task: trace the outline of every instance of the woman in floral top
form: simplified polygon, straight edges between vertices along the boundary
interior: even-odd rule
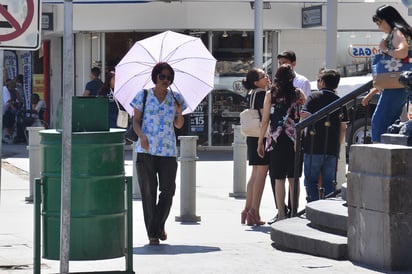
[[[187,107],[180,93],[175,93],[168,88],[174,81],[174,71],[171,66],[167,63],[162,62],[155,65],[152,71],[151,77],[155,86],[147,91],[147,97],[143,114],[144,90],[139,91],[130,104],[134,107],[133,127],[139,138],[136,144],[135,151],[137,155],[136,165],[137,169],[138,179],[142,197],[142,203],[145,223],[150,245],[158,245],[160,240],[166,240],[165,223],[170,211],[172,204],[172,200],[175,193],[176,185],[175,181],[177,169],[177,151],[174,127],[179,128],[183,126],[184,120],[181,111]],[[160,193],[157,195],[158,187]]]
[[[271,180],[275,185],[276,205],[278,209],[278,220],[286,219],[285,210],[285,184],[286,178],[288,178],[291,201],[293,202],[294,186],[294,165],[295,151],[294,147],[295,135],[295,125],[300,119],[299,113],[302,105],[304,104],[305,98],[303,91],[293,86],[293,81],[295,74],[291,66],[286,64],[279,67],[276,73],[273,87],[267,92],[265,97],[261,131],[258,143],[258,153],[262,158],[265,153],[270,153],[270,174]],[[266,137],[266,143],[264,144],[264,137]]]

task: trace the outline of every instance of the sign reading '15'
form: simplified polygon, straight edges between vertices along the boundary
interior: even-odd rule
[[[39,16],[41,0],[0,0],[0,48],[3,49],[26,50],[35,50],[39,48],[40,44],[40,21]]]

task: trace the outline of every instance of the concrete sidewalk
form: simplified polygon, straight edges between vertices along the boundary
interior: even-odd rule
[[[175,221],[175,216],[180,216],[180,168],[178,171],[177,190],[170,216],[166,225],[168,239],[159,246],[149,246],[144,226],[141,203],[138,199],[133,201],[134,218],[133,225],[133,263],[135,272],[144,274],[159,273],[304,273],[383,273],[353,264],[349,261],[337,261],[298,253],[281,251],[273,248],[270,236],[270,226],[251,227],[240,224],[240,213],[244,206],[245,200],[230,198],[228,193],[233,192],[233,163],[230,152],[199,152],[199,160],[196,164],[197,175],[196,200],[196,214],[202,218],[199,223],[181,223]],[[29,166],[28,152],[25,145],[3,145],[3,155],[1,181],[0,226],[0,273],[33,273],[33,205],[24,201],[29,192],[28,172]],[[125,258],[108,260],[90,261],[70,261],[70,272],[84,272],[118,270],[125,270]],[[264,220],[272,218],[275,212],[274,200],[268,178],[262,200],[261,215]],[[60,262],[42,259],[42,273],[58,273]],[[131,151],[126,151],[125,164],[126,173],[130,175],[132,166]],[[301,203],[302,208],[305,204],[303,197]]]

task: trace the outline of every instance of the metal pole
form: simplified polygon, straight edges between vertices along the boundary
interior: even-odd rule
[[[127,208],[126,217],[127,221],[126,226],[126,235],[127,239],[126,242],[127,246],[126,255],[126,273],[134,273],[133,270],[133,210],[133,193],[132,195],[133,189],[133,185],[132,187],[133,182],[133,178],[129,177],[126,177],[125,179],[127,195],[126,193],[127,202],[126,200]]]
[[[61,199],[61,215],[60,238],[60,273],[64,274],[69,273],[70,235],[70,223],[71,201],[71,154],[72,132],[72,99],[74,92],[74,78],[73,80],[74,70],[73,31],[73,4],[72,0],[64,0],[64,24],[63,47],[63,62],[64,66],[63,77],[63,91],[62,140],[62,170]]]
[[[254,5],[255,16],[254,21],[255,26],[254,37],[254,67],[259,68],[261,68],[263,64],[263,0],[255,0]]]
[[[338,16],[337,12],[338,6],[338,0],[328,0],[327,5],[326,40],[326,68],[330,68],[332,69],[336,68],[337,64],[337,20]]]
[[[277,56],[277,55],[279,51],[278,44],[279,36],[279,32],[277,31],[273,31],[272,34],[272,56],[271,70],[272,72],[271,77],[271,81],[273,81],[273,78],[276,72],[278,67]]]
[[[3,70],[4,68],[3,63],[4,65],[4,50],[0,49],[0,79],[1,87],[4,88]],[[1,91],[0,94],[0,113],[3,114],[3,91]],[[0,119],[0,128],[2,129],[1,134],[1,140],[3,137],[3,119]],[[1,201],[1,158],[0,160],[0,203]],[[2,150],[2,140],[0,143],[0,153]]]
[[[100,53],[101,67],[101,78],[103,82],[106,80],[106,57],[105,59],[106,50],[105,37],[106,39],[105,32],[101,32],[103,33],[100,33],[100,45],[101,49]]]
[[[34,266],[33,273],[36,274],[40,274],[41,272],[41,184],[42,182],[40,178],[36,178],[34,181],[34,199],[33,197],[34,203],[34,235],[33,239],[34,243]]]
[[[212,122],[213,98],[212,93],[211,91],[208,95],[208,146],[212,146]],[[213,34],[210,30],[208,33],[208,47],[209,51],[213,54]]]

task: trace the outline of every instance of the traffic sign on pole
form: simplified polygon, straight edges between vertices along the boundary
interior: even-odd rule
[[[41,30],[40,25],[40,18],[39,14],[41,10],[41,0],[1,0],[0,5],[0,49],[25,50],[37,50],[40,46],[40,34]]]

